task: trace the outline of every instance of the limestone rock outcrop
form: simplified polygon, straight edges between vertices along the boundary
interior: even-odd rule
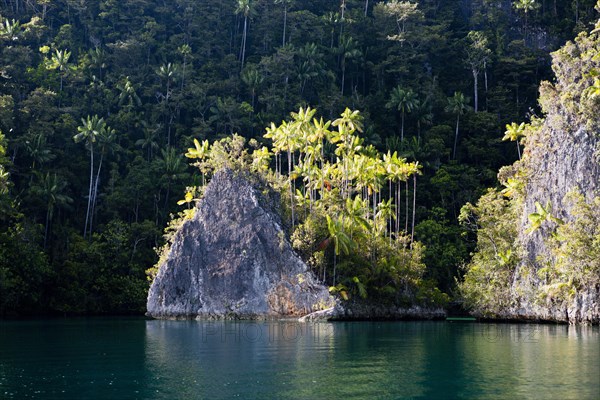
[[[542,83],[540,91],[540,102],[546,115],[540,128],[532,131],[532,135],[527,137],[525,154],[518,168],[525,173],[524,202],[518,229],[520,233],[517,242],[521,250],[521,261],[519,267],[525,266],[521,273],[515,273],[511,288],[514,298],[513,305],[500,314],[501,317],[516,319],[549,320],[574,323],[600,323],[600,285],[598,281],[573,290],[570,297],[561,299],[546,295],[541,301],[540,290],[548,282],[538,273],[543,267],[556,262],[556,256],[548,246],[552,230],[539,229],[531,232],[529,216],[536,211],[536,202],[550,205],[552,215],[567,224],[573,224],[575,217],[567,195],[573,191],[580,193],[590,205],[596,196],[600,196],[600,124],[598,119],[599,99],[589,93],[591,80],[586,74],[600,68],[598,44],[600,40],[597,33],[592,35],[582,35],[576,41],[568,43],[553,55],[553,68],[557,78],[554,83]],[[596,220],[600,210],[595,209]]]
[[[279,203],[276,195],[268,189],[262,188],[241,173],[225,169],[217,173],[207,187],[192,219],[185,222],[176,233],[166,259],[161,265],[148,294],[147,315],[156,318],[240,318],[244,319],[265,318],[298,317],[333,306],[334,302],[326,287],[318,283],[307,266],[293,250],[287,239],[279,217],[275,210]]]

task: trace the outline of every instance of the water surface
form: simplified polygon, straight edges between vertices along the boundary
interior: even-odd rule
[[[302,324],[291,321],[269,322],[212,322],[147,320],[140,318],[92,318],[24,321],[0,321],[0,398],[12,399],[41,398],[128,398],[171,399],[180,398],[309,399],[470,398],[493,399],[539,398],[550,399],[600,399],[600,332],[598,327],[572,327],[561,325],[535,325],[428,322],[367,322]]]

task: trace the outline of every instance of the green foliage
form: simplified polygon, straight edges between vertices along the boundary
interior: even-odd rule
[[[575,189],[563,198],[559,209],[555,210],[550,202],[534,201],[535,211],[527,215],[529,226],[525,233],[534,237],[536,241],[526,248],[529,239],[518,232],[522,222],[524,198],[537,192],[529,184],[534,172],[545,159],[546,148],[542,147],[544,138],[562,129],[567,135],[582,127],[597,130],[598,122],[594,95],[599,57],[598,52],[599,37],[596,32],[580,34],[574,43],[570,42],[553,54],[553,68],[556,74],[556,84],[543,83],[540,93],[540,103],[548,115],[545,119],[533,117],[530,124],[507,124],[503,140],[524,141],[526,149],[521,161],[500,170],[498,178],[505,187],[502,191],[491,189],[474,206],[469,203],[462,208],[460,219],[464,226],[477,234],[477,246],[470,262],[466,265],[464,279],[459,285],[460,292],[469,306],[484,314],[498,315],[519,304],[537,302],[545,307],[554,304],[569,308],[573,306],[577,295],[597,288],[600,281],[599,246],[599,199],[589,194],[587,199]],[[538,7],[535,1],[520,1],[514,4],[527,15]],[[531,256],[531,246],[544,248],[535,260]],[[561,220],[556,215],[565,216]]]
[[[310,103],[330,119],[348,107],[362,109],[360,126],[346,128],[364,133],[357,139],[322,120],[320,128],[307,130],[317,135],[289,173],[299,176],[294,182],[270,179],[284,189],[289,224],[302,224],[317,200],[330,196],[337,215],[343,208],[346,198],[368,200],[369,221],[378,233],[399,236],[412,225],[431,219],[433,207],[448,209],[446,223],[414,232],[421,242],[429,228],[439,232],[428,244],[444,251],[452,261],[436,265],[430,250],[426,258],[434,270],[456,270],[449,264],[466,257],[468,244],[461,242],[456,218],[460,205],[479,196],[483,188],[497,184],[494,171],[517,158],[513,147],[498,142],[500,125],[523,120],[536,103],[539,79],[549,79],[548,52],[596,19],[589,2],[556,2],[530,11],[499,7],[493,2],[472,2],[467,14],[460,2],[392,1],[368,5],[364,2],[299,1],[178,1],[168,5],[154,0],[131,2],[43,2],[0,2],[0,129],[6,136],[6,159],[0,160],[0,232],[18,231],[13,215],[22,214],[21,226],[37,226],[48,233],[35,236],[53,270],[71,271],[57,277],[55,288],[70,279],[83,282],[96,259],[81,262],[71,259],[73,244],[80,240],[73,232],[83,230],[90,255],[108,224],[122,220],[134,230],[143,225],[146,239],[122,251],[148,254],[163,244],[161,234],[186,187],[201,187],[223,163],[236,168],[252,164],[252,168],[268,176],[268,166],[275,167],[275,175],[285,175],[288,150],[282,145],[270,150],[262,135],[271,121],[282,121],[290,110],[303,107],[306,115],[290,120],[292,130],[307,131],[306,110]],[[551,85],[543,86],[545,108],[563,101],[594,128],[600,104],[597,89],[597,31],[580,37],[574,45],[555,54],[560,75],[571,76],[567,62],[576,56],[585,74],[573,78],[573,95],[559,100]],[[413,211],[413,186],[392,179],[392,196],[388,191],[389,179],[373,172],[385,167],[371,160],[374,149],[423,165]],[[469,93],[474,83],[470,64],[471,60],[479,69],[479,112],[445,112],[446,98],[454,92]],[[182,156],[194,141],[214,143],[237,132],[240,138],[218,144],[211,156],[193,159],[199,169],[188,168]],[[77,304],[91,287],[80,284],[54,308],[86,310]],[[73,200],[64,207],[38,190],[54,179],[67,184],[56,192]],[[385,109],[396,87],[412,93],[402,109],[397,103]],[[95,117],[108,128],[104,136],[86,128]],[[454,281],[446,274],[428,273],[447,289]],[[358,156],[341,169],[332,164],[353,152]],[[364,169],[359,182],[350,167],[356,161]],[[533,30],[552,40],[546,42],[529,39]],[[330,248],[317,258],[331,265]],[[524,22],[521,30],[513,29],[515,13]],[[300,190],[303,204],[290,201]],[[256,144],[240,148],[241,137]],[[145,270],[155,262],[155,255],[146,259]],[[341,253],[340,269],[351,257]],[[73,135],[80,136],[82,146],[73,142]],[[351,296],[354,283],[347,283]],[[38,310],[49,309],[39,302]],[[325,218],[319,228],[326,230]]]
[[[249,155],[239,135],[209,144],[206,140],[202,145],[197,139],[186,155],[193,159],[208,159],[210,168],[206,171],[204,163],[193,163],[209,175],[221,168],[232,168],[262,174],[262,178],[281,190],[284,213],[289,217],[292,243],[324,283],[331,284],[331,290],[346,299],[353,295],[364,297],[369,293],[374,297],[412,302],[416,300],[415,293],[422,283],[425,267],[421,260],[423,247],[392,223],[396,216],[395,205],[400,203],[391,196],[392,183],[397,185],[420,172],[418,163],[409,163],[390,152],[382,157],[373,146],[362,147],[363,140],[358,134],[364,129],[360,112],[347,109],[335,121],[326,121],[315,117],[316,109],[301,108],[278,126],[272,123],[264,136],[273,142],[273,149],[263,147]],[[183,218],[173,220],[166,238],[168,244]],[[288,175],[283,175],[280,166],[282,156],[287,153]],[[188,190],[180,205],[189,205],[194,200],[192,191]],[[389,180],[390,189],[389,198],[383,199],[384,180]],[[275,155],[275,171],[269,169],[266,156]],[[161,250],[160,265],[168,251],[168,246]],[[435,294],[430,290],[421,291],[420,301],[425,301],[425,293]],[[328,154],[324,152],[324,145],[333,146],[332,152]],[[147,272],[153,277],[157,272],[156,268]],[[298,187],[293,195],[291,190]],[[437,302],[441,295],[436,295]]]
[[[545,267],[538,270],[538,275],[543,281],[540,298],[554,300],[571,300],[576,293],[596,287],[600,282],[600,215],[598,211],[600,204],[600,196],[588,201],[576,190],[567,195],[567,203],[571,208],[573,222],[560,224],[556,230],[556,234],[547,239],[551,254],[544,261]]]
[[[519,199],[508,200],[498,191],[490,189],[485,195],[480,198],[476,206],[469,203],[461,209],[460,221],[466,229],[476,232],[477,238],[477,246],[472,258],[465,268],[464,280],[459,284],[459,291],[469,306],[485,314],[494,315],[499,313],[511,304],[513,297],[510,287],[515,269],[519,261],[519,253],[515,239],[517,235],[517,224],[521,208]]]

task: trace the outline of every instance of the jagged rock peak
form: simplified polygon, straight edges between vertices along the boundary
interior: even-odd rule
[[[270,190],[261,188],[243,173],[225,169],[215,174],[196,210],[194,217],[182,225],[176,233],[166,259],[159,267],[159,271],[150,289],[147,304],[147,315],[157,318],[264,318],[297,317],[334,305],[326,287],[318,283],[307,266],[293,250],[282,228],[281,220],[275,210],[278,201],[275,197],[264,195]]]

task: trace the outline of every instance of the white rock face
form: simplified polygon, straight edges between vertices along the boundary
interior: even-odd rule
[[[150,289],[147,304],[147,315],[157,318],[262,318],[297,317],[332,306],[334,302],[326,287],[318,283],[307,266],[292,249],[281,226],[281,222],[273,207],[278,203],[275,199],[270,202],[249,180],[229,170],[222,170],[215,175],[208,186],[192,220],[185,222],[176,234],[167,259],[160,267],[159,272]]]

